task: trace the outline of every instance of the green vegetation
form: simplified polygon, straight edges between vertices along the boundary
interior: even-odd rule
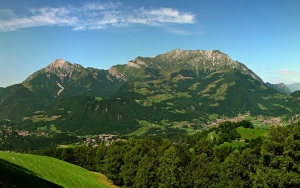
[[[86,168],[102,172],[108,176],[116,185],[127,187],[297,187],[300,183],[299,155],[300,139],[300,121],[296,124],[289,126],[271,127],[268,136],[264,137],[258,136],[267,133],[253,126],[250,122],[244,121],[237,123],[226,122],[220,125],[220,128],[214,128],[200,132],[192,136],[186,138],[182,138],[177,142],[172,142],[168,140],[160,140],[156,141],[147,139],[129,139],[125,141],[114,142],[108,147],[103,144],[96,148],[81,147],[69,148],[55,148],[41,151],[40,154],[53,156],[73,163]],[[240,142],[233,140],[216,147],[210,137],[215,136],[221,138],[238,136],[237,129],[243,136],[250,135],[251,139],[246,138],[243,146]],[[251,135],[248,130],[255,130],[258,134]],[[229,146],[229,142],[233,147]]]
[[[256,104],[258,105],[260,109],[265,110],[267,110],[267,107],[266,107],[260,103]]]
[[[95,100],[100,101],[103,99],[100,97],[95,97]]]
[[[235,148],[243,147],[245,144],[245,142],[234,140],[230,142],[223,142],[225,143],[218,145],[220,146],[216,146],[216,148],[228,147]]]
[[[269,131],[262,128],[256,126],[256,127],[253,128],[255,129],[251,129],[242,127],[238,127],[236,128],[237,132],[241,135],[241,139],[243,140],[247,138],[250,139],[254,139],[261,136],[267,136],[269,132]]]
[[[79,138],[63,133],[58,134],[54,132],[52,135],[52,133],[48,135],[37,135],[19,136],[15,133],[14,133],[10,136],[4,137],[2,138],[2,142],[0,144],[0,150],[17,151],[21,152],[25,152],[37,150],[48,147],[56,147],[61,144],[68,144],[75,143],[79,141]]]
[[[80,167],[52,158],[43,156],[39,156],[27,154],[23,154],[3,152],[0,151],[0,170],[1,174],[0,178],[1,186],[8,187],[55,187],[79,187],[77,188],[86,187],[101,187],[99,188],[112,187],[107,185],[107,181],[102,182],[103,176],[99,173],[94,173]]]

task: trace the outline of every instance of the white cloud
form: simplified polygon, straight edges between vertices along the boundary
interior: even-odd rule
[[[179,35],[202,35],[205,33],[197,32],[192,32],[181,29],[175,28],[170,28],[169,27],[168,32]]]
[[[297,74],[293,71],[286,69],[282,69],[278,71],[281,75],[295,75]]]
[[[7,20],[1,20],[0,23],[0,30],[3,31],[11,31],[23,28],[51,25],[66,26],[72,26],[77,24],[78,20],[76,17],[69,16],[70,11],[65,8],[40,8],[42,9],[35,10],[31,10],[32,16],[17,18],[15,15],[13,19]]]
[[[91,2],[83,4],[81,7],[68,6],[56,8],[50,7],[46,7],[35,9],[31,9],[26,16],[21,16],[16,14],[10,10],[0,10],[0,31],[4,32],[17,30],[23,28],[43,26],[66,26],[70,27],[74,30],[103,29],[109,27],[126,27],[134,25],[145,25],[159,27],[168,27],[177,24],[192,24],[196,22],[195,14],[184,12],[170,8],[156,8],[147,9],[142,7],[138,8],[127,7],[119,3],[100,3]],[[180,34],[188,34],[189,32],[180,29],[174,30],[173,28],[173,33]],[[1,15],[5,14],[5,16]]]

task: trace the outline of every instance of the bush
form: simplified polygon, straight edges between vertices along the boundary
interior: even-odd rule
[[[249,143],[250,141],[247,137],[245,140],[245,143]]]

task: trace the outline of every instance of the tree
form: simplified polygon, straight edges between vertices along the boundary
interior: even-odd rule
[[[178,151],[180,151],[173,145],[170,146],[170,147],[163,152],[162,156],[159,157],[158,177],[160,178],[159,185],[161,187],[180,187],[180,175],[182,170],[181,161]]]
[[[245,183],[243,180],[243,170],[244,170],[242,166],[239,162],[240,154],[238,150],[234,150],[225,160],[220,166],[220,180],[219,187],[242,187],[246,184]]]
[[[142,158],[147,154],[151,156],[157,157],[157,144],[153,141],[145,139],[139,139],[141,140],[137,140],[134,144],[132,144],[133,147],[127,151],[123,159],[125,164],[121,167],[121,171],[120,175],[122,176],[124,183],[125,186],[132,186],[135,180],[136,174],[139,167],[139,164]]]
[[[254,177],[254,187],[260,187],[264,186],[275,187],[297,187],[300,183],[300,171],[299,164],[300,151],[299,153],[300,145],[300,124],[298,123],[293,126],[275,127],[270,129],[269,137],[265,139],[261,148],[261,154],[260,165]]]
[[[134,181],[133,187],[140,188],[158,187],[158,181],[157,170],[158,162],[156,157],[152,156],[145,155],[140,161],[139,164],[136,174],[136,178],[135,176]]]
[[[126,151],[125,147],[124,147],[126,143],[124,143],[121,141],[116,143],[115,143],[108,147],[107,152],[104,158],[104,164],[103,169],[107,177],[114,182],[115,185],[122,186],[123,184],[123,179],[121,175],[120,174],[121,168],[124,164],[123,157]]]

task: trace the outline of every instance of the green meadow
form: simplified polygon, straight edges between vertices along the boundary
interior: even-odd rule
[[[225,146],[237,147],[245,145],[245,139],[247,139],[249,140],[257,138],[261,136],[263,137],[268,135],[269,133],[269,127],[267,126],[254,126],[254,129],[241,127],[237,127],[236,130],[241,136],[240,140],[232,140],[232,143],[226,142],[216,147],[219,148]],[[214,138],[219,138],[219,134],[218,136],[215,132],[210,132],[209,134],[208,132],[207,138],[211,139]]]
[[[42,156],[33,155],[29,154],[25,154],[6,152],[0,151],[0,187],[70,187],[74,188],[91,187],[97,187],[101,188],[116,187],[110,183],[110,182],[103,174],[99,173],[92,172],[77,166],[54,158]]]
[[[254,129],[252,129],[241,127],[236,128],[237,132],[240,133],[241,137],[241,140],[243,140],[247,138],[250,139],[256,138],[260,136],[265,136],[267,135],[269,131],[263,128],[260,127],[256,127],[255,125]]]

